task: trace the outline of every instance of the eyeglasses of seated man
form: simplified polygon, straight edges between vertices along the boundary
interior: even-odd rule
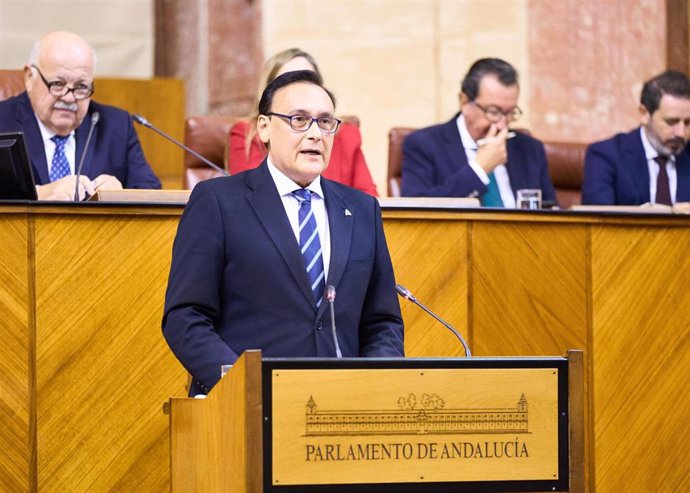
[[[522,115],[522,110],[517,106],[510,110],[505,112],[493,105],[485,106],[478,104],[476,100],[470,102],[475,106],[482,111],[489,122],[494,123],[498,123],[504,116],[509,123],[517,121]]]
[[[57,97],[63,97],[72,92],[75,100],[83,100],[92,96],[95,90],[94,83],[88,84],[82,82],[77,82],[74,86],[70,88],[65,81],[61,80],[48,81],[40,70],[36,65],[32,64],[31,67],[35,69],[51,95]]]

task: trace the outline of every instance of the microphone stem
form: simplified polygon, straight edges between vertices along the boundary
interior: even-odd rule
[[[156,127],[152,125],[148,122],[143,123],[136,120],[134,120],[146,127],[154,131],[165,138],[174,143],[200,160],[215,170],[225,175],[225,176],[229,176],[229,173],[225,170],[218,166],[189,147],[183,144],[171,136]]]
[[[334,309],[334,303],[332,299],[330,302],[331,326],[335,346],[337,358],[342,358],[342,354],[339,345],[336,332],[335,320]]]
[[[459,332],[458,332],[451,326],[446,322],[435,314],[419,301],[413,297],[408,299],[419,306],[421,308],[427,313],[443,325],[448,329],[455,335],[462,345],[465,351],[466,357],[472,357],[471,352],[469,346]]]
[[[82,155],[78,165],[75,170],[76,171],[75,176],[75,186],[74,201],[79,203],[79,191],[80,177],[82,169],[88,149],[93,133],[95,127],[99,120],[99,114],[100,113],[96,112],[92,115],[89,130]]]

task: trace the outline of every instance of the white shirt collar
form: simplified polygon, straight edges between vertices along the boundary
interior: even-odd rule
[[[302,187],[289,178],[272,163],[270,156],[268,156],[267,159],[268,169],[277,188],[280,196],[288,195],[298,189],[302,188]],[[320,175],[315,178],[313,182],[306,187],[309,190],[322,198],[324,197],[320,179]]]
[[[654,160],[658,155],[659,157],[659,152],[653,147],[647,136],[643,126],[640,126],[640,132],[641,138],[647,161]],[[675,163],[675,156],[671,154],[669,157],[669,162]]]
[[[475,141],[470,134],[467,128],[464,116],[461,112],[457,119],[457,124],[461,139],[464,148],[476,151],[478,147]]]
[[[38,124],[41,135],[43,140],[46,141],[50,140],[52,137],[56,135],[57,134],[53,132],[48,129],[42,122],[38,117],[38,116],[34,114],[35,117]],[[67,136],[70,137],[74,136],[75,131],[73,131]]]

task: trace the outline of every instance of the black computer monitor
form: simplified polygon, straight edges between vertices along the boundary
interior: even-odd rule
[[[0,199],[5,200],[37,200],[36,188],[29,156],[24,137],[23,132],[12,132],[10,133],[0,133]]]

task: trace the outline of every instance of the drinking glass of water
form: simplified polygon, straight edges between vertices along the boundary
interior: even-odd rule
[[[542,204],[542,193],[540,189],[520,189],[517,192],[516,208],[521,209],[540,209]]]

